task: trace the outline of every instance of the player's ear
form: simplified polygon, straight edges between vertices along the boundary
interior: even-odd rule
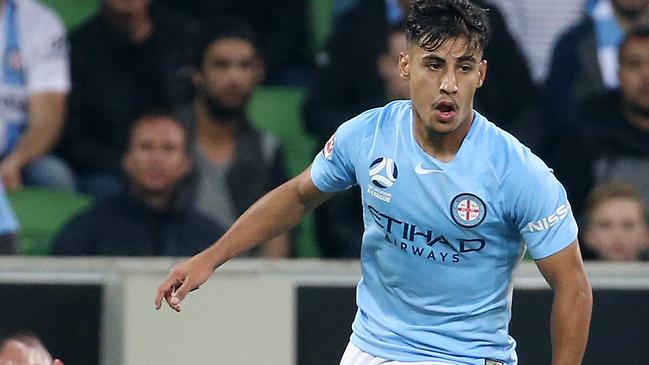
[[[410,67],[409,56],[407,53],[401,52],[399,58],[399,67],[400,77],[405,80],[410,80]]]
[[[479,66],[478,70],[479,76],[477,87],[480,88],[483,84],[486,78],[487,70],[487,61],[483,59],[480,63]]]

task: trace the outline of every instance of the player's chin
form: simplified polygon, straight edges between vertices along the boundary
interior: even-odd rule
[[[434,120],[429,123],[429,127],[435,134],[440,135],[447,135],[453,133],[458,127],[458,123],[454,120],[448,120],[442,121],[438,120]]]

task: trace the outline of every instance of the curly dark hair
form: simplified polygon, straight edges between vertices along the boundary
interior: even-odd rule
[[[463,36],[469,41],[469,48],[483,51],[489,42],[490,29],[489,22],[486,14],[487,10],[480,7],[468,0],[415,0],[412,5],[406,23],[406,33],[409,43],[414,43],[428,51],[433,51],[440,47],[446,40]]]

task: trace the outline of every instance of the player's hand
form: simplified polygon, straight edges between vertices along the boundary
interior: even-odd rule
[[[20,163],[15,159],[9,156],[0,163],[0,177],[5,188],[9,191],[16,190],[22,187],[22,183],[21,172],[22,167]]]
[[[184,262],[173,267],[169,272],[168,276],[158,289],[155,304],[156,311],[161,308],[163,297],[171,308],[178,312],[182,311],[181,310],[180,304],[189,292],[195,290],[201,285],[210,277],[214,270],[213,266],[206,256],[199,254]]]
[[[53,365],[64,365],[64,364],[61,360],[57,359],[55,359],[52,364]]]

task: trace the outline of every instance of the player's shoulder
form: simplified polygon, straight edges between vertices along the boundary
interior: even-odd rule
[[[18,0],[16,3],[18,11],[21,17],[29,19],[35,22],[30,25],[38,24],[45,21],[47,26],[48,25],[54,24],[62,26],[62,22],[57,13],[46,5],[34,0]]]
[[[516,181],[520,178],[538,176],[551,173],[551,169],[534,153],[529,148],[508,132],[500,128],[483,116],[479,115],[482,124],[481,133],[477,142],[482,152],[481,155],[486,157],[498,176],[502,177],[504,182],[509,177],[516,177]]]
[[[363,140],[378,133],[392,133],[397,126],[400,120],[404,120],[404,118],[408,118],[411,112],[411,104],[409,100],[397,100],[389,103],[384,106],[370,109],[360,114],[345,122],[338,128],[337,137],[349,138],[353,136],[353,139],[358,141]]]

